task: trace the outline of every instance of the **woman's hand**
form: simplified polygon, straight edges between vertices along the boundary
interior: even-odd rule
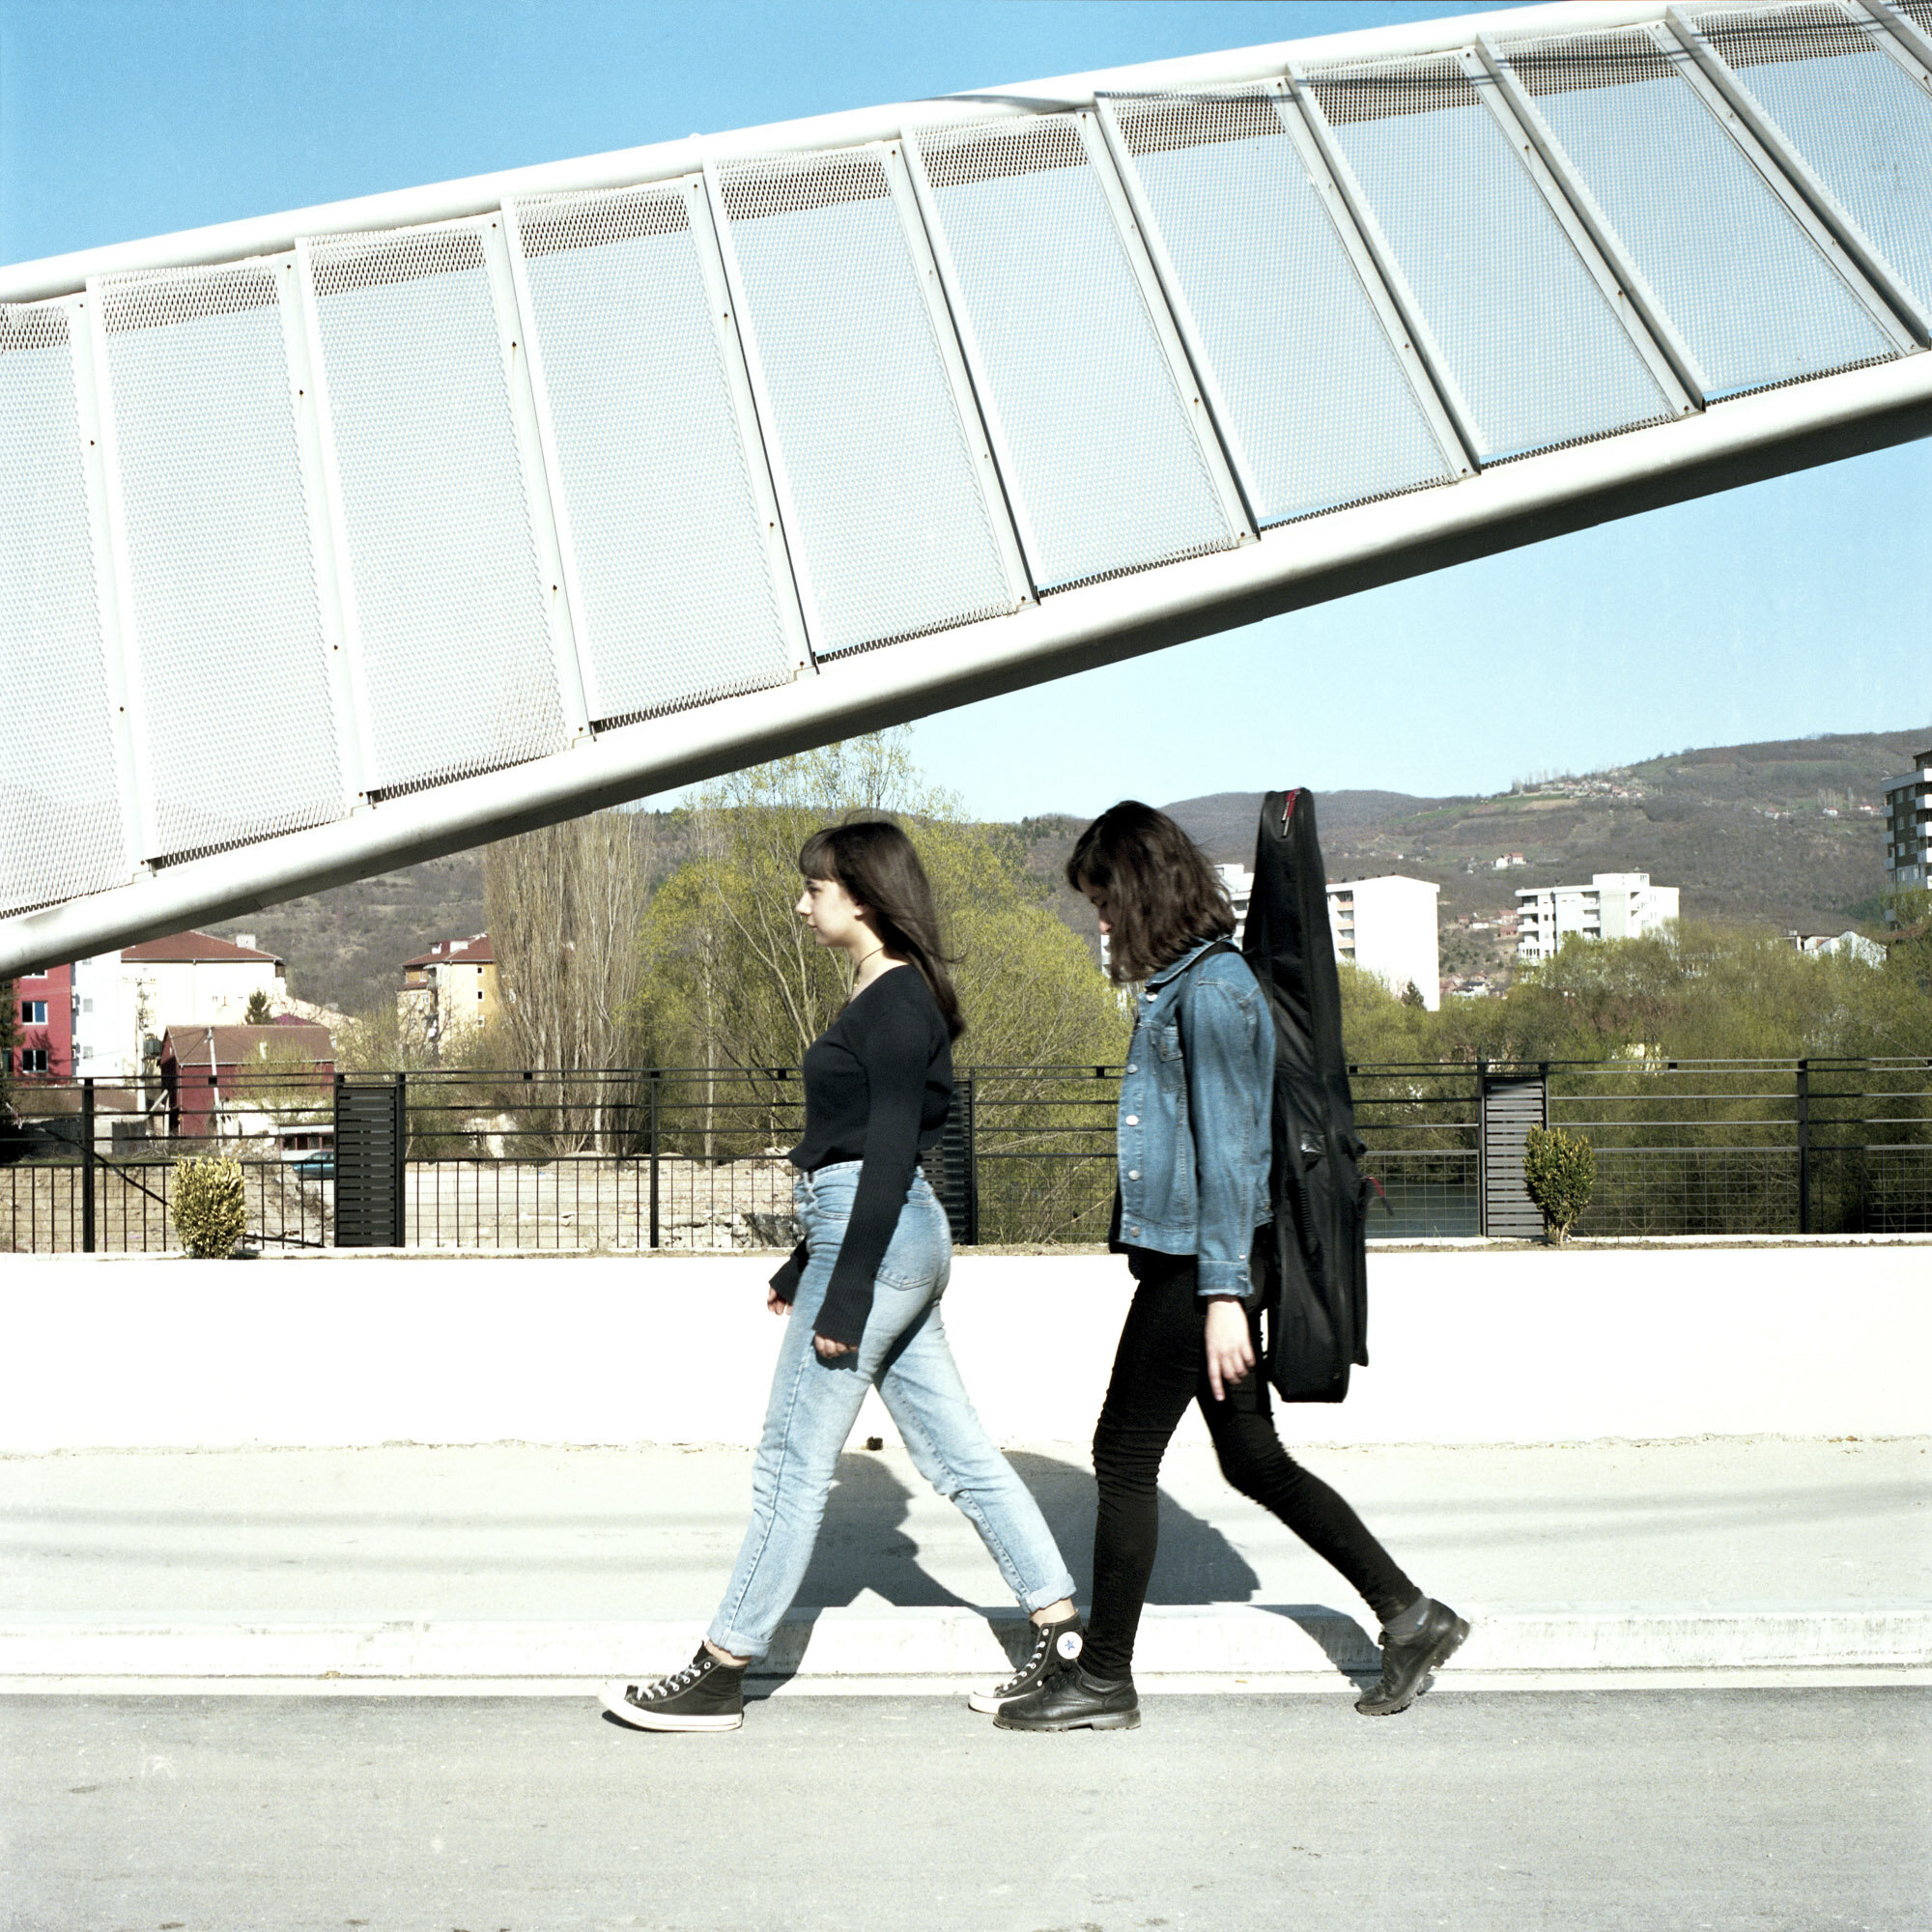
[[[768,1310],[775,1315],[782,1317],[790,1315],[792,1305],[790,1300],[781,1295],[776,1288],[768,1288],[767,1300]]]
[[[1224,1399],[1224,1387],[1239,1384],[1253,1367],[1255,1361],[1246,1308],[1238,1299],[1223,1296],[1208,1300],[1205,1318],[1205,1339],[1208,1373],[1212,1395],[1217,1402]]]
[[[855,1345],[843,1343],[822,1335],[814,1335],[814,1347],[819,1359],[829,1362],[856,1351]]]

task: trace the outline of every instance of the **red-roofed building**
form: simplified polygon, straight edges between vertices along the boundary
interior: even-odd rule
[[[276,1133],[293,1123],[324,1121],[331,1107],[334,1067],[332,1039],[325,1027],[308,1023],[170,1028],[162,1037],[159,1065],[170,1135],[194,1136]]]
[[[448,1041],[461,1032],[493,1023],[499,1011],[498,979],[493,945],[487,933],[435,943],[426,952],[404,962],[405,982],[398,994],[398,1014],[404,1030],[424,1041]]]
[[[251,996],[261,991],[273,1009],[287,999],[285,967],[274,954],[255,948],[252,933],[239,933],[232,941],[200,931],[186,931],[77,962],[74,971],[74,1073],[130,1080],[143,1071],[145,1043],[176,1028],[244,1024]]]

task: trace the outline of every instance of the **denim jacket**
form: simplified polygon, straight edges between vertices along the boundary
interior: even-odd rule
[[[1248,1296],[1254,1229],[1271,1219],[1270,1185],[1274,1027],[1264,995],[1247,964],[1237,954],[1221,952],[1194,966],[1208,941],[1201,943],[1151,977],[1140,998],[1120,1097],[1118,1139],[1121,1243],[1197,1259],[1200,1294]]]

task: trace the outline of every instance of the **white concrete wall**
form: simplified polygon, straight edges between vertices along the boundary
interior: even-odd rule
[[[76,1448],[528,1441],[573,1443],[755,1441],[780,1324],[761,1305],[774,1257],[494,1258],[328,1255],[223,1264],[143,1257],[14,1257],[0,1272],[0,1454]],[[1547,1248],[1513,1245],[1378,1250],[1371,1259],[1371,1364],[1344,1406],[1300,1406],[1282,1413],[1283,1435],[1308,1443],[1537,1442],[1759,1434],[1876,1436],[1932,1432],[1923,1365],[1932,1355],[1932,1240],[1899,1242]],[[1107,1256],[966,1257],[957,1261],[944,1314],[963,1372],[986,1423],[1005,1442],[1084,1442],[1091,1437],[1130,1287],[1122,1263]],[[859,1433],[893,1435],[873,1395]]]

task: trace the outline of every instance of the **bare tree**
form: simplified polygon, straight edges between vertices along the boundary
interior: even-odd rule
[[[642,963],[639,936],[657,863],[657,822],[647,814],[612,810],[595,813],[496,843],[484,852],[484,888],[509,1048],[521,1065],[575,1077],[550,1083],[551,1140],[558,1152],[592,1146],[611,1150],[618,1136],[632,1083],[618,1071],[636,1064]]]

